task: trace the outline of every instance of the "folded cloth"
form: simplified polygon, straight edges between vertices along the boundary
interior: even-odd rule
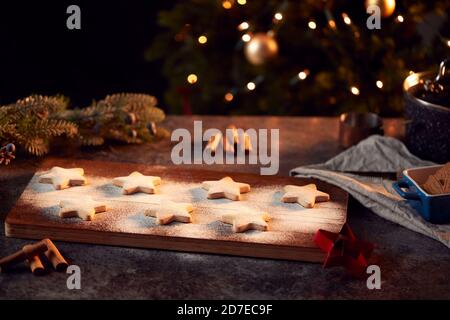
[[[437,240],[450,248],[450,224],[438,225],[427,222],[408,204],[406,200],[399,196],[392,187],[392,180],[380,176],[380,173],[397,173],[408,168],[433,165],[434,163],[422,160],[411,154],[402,142],[394,138],[375,135],[364,140],[357,145],[348,149],[325,163],[299,167],[291,170],[290,175],[297,177],[306,177],[319,179],[344,189],[363,205],[371,210],[376,214],[388,220]]]

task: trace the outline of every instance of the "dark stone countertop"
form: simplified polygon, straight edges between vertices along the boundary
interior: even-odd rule
[[[349,206],[349,223],[359,237],[373,242],[377,245],[370,262],[381,267],[382,290],[368,290],[365,281],[353,279],[341,268],[322,269],[319,264],[226,256],[138,249],[67,243],[56,243],[63,254],[82,269],[81,290],[68,290],[66,286],[67,274],[53,272],[43,277],[34,277],[24,265],[7,274],[0,274],[0,299],[223,299],[422,299],[450,299],[450,250],[436,241],[389,222],[375,215],[352,199]],[[247,128],[280,128],[280,175],[287,175],[291,168],[301,165],[324,161],[340,152],[337,142],[338,125],[337,118],[260,117],[180,117],[170,116],[165,123],[166,127],[173,129],[181,127],[192,129],[192,119],[202,119],[205,127],[215,127],[222,130],[230,123]],[[170,164],[170,153],[172,145],[169,140],[154,144],[135,146],[110,146],[98,150],[66,151],[56,155],[90,159],[135,162],[153,164]],[[39,165],[39,161],[32,158],[20,158],[8,167],[0,167],[0,217],[3,221]],[[11,253],[30,241],[11,239],[0,236],[0,257]],[[388,135],[402,136],[402,120],[391,119],[386,121],[385,129]],[[208,167],[208,169],[259,173],[259,166],[223,166]],[[1,223],[0,234],[4,235],[4,227]]]

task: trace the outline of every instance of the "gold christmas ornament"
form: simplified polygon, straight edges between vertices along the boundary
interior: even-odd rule
[[[367,8],[372,5],[375,5],[379,7],[381,12],[382,17],[385,18],[389,17],[394,13],[396,5],[396,1],[394,0],[366,0],[366,8]]]
[[[251,64],[256,65],[262,65],[266,63],[270,60],[276,57],[278,53],[278,43],[273,37],[268,35],[264,33],[257,33],[252,37],[250,41],[246,43],[244,51],[247,59]]]

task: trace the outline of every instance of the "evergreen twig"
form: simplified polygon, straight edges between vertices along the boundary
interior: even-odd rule
[[[158,101],[153,96],[142,94],[134,94],[124,93],[107,96],[103,101],[95,102],[85,108],[68,109],[68,100],[61,96],[55,96],[49,97],[36,95],[21,99],[14,103],[0,108],[0,142],[13,142],[31,154],[39,156],[48,153],[53,138],[64,135],[83,145],[97,146],[104,144],[106,140],[118,140],[127,143],[140,143],[154,140],[167,136],[167,131],[160,129],[153,133],[156,124],[165,119],[164,111],[156,107]]]

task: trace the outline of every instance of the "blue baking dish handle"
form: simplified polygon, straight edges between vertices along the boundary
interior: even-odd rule
[[[404,192],[402,188],[408,189],[409,191],[409,187],[408,184],[404,181],[397,181],[399,182],[394,182],[392,185],[394,189],[395,189],[400,196],[408,200],[419,200],[419,196],[417,193],[413,192]]]

